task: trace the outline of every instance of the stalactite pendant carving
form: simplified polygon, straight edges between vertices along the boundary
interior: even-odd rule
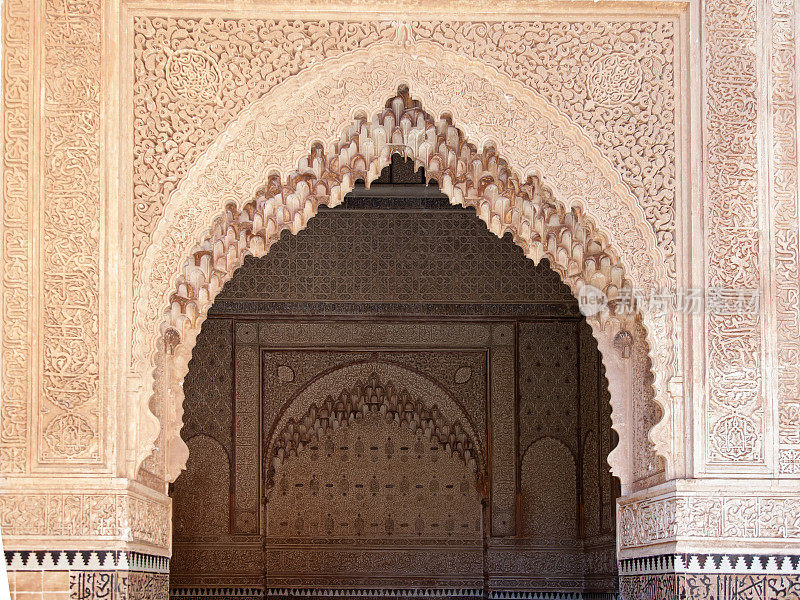
[[[345,389],[336,397],[330,395],[319,405],[312,405],[299,420],[290,418],[271,441],[268,451],[269,466],[267,476],[267,486],[274,486],[274,474],[288,457],[297,455],[303,448],[327,435],[329,431],[376,414],[387,421],[397,423],[410,428],[412,432],[421,431],[425,442],[439,444],[447,453],[458,457],[474,474],[479,475],[482,458],[474,441],[458,421],[450,422],[437,406],[426,406],[422,398],[416,398],[406,389],[397,389],[391,381],[383,383],[374,371],[365,382],[359,381],[350,389]]]

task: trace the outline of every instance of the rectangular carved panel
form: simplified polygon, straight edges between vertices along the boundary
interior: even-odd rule
[[[516,438],[515,366],[515,329],[512,323],[495,324],[492,329],[492,347],[490,353],[491,387],[491,433],[492,437],[491,452],[492,466],[491,479],[492,483],[491,494],[491,532],[493,536],[512,536],[516,534],[516,507],[517,503],[516,468],[516,455],[514,447]]]
[[[0,472],[23,473],[29,468],[27,450],[30,415],[28,403],[30,390],[29,371],[31,356],[28,327],[31,317],[29,300],[31,267],[29,225],[31,218],[31,201],[28,195],[31,183],[32,97],[32,17],[33,3],[26,0],[11,0],[3,3],[3,115],[4,131],[2,185],[3,192],[2,237],[2,326],[3,362],[0,378],[3,392],[0,414]]]
[[[237,322],[235,332],[235,387],[234,430],[235,441],[234,454],[234,502],[233,533],[255,534],[259,532],[260,506],[260,492],[259,477],[261,432],[259,427],[261,402],[259,383],[259,373],[258,324]]]
[[[439,419],[446,420],[446,431],[456,432],[460,427],[475,433],[476,456],[481,464],[485,459],[487,349],[383,349],[397,325],[373,325],[371,338],[363,339],[359,350],[336,347],[263,350],[263,403],[266,459],[268,463],[265,525],[268,586],[272,588],[358,586],[370,588],[390,586],[475,587],[482,581],[483,513],[475,472],[462,452],[458,435],[445,447],[438,438]],[[332,337],[348,324],[319,324],[297,328],[282,345],[302,344],[310,330],[322,330]],[[302,448],[291,444],[293,436],[309,430],[318,432],[300,439]],[[453,337],[444,335],[437,344],[447,344]]]
[[[705,286],[709,294],[715,289],[738,290],[758,290],[762,288],[763,225],[759,216],[765,209],[766,202],[759,179],[759,87],[757,47],[761,44],[757,27],[758,3],[754,0],[708,0],[705,4],[703,29],[705,94],[704,111],[704,168]],[[763,364],[762,319],[760,308],[747,314],[722,314],[708,311],[705,316],[706,356],[706,400],[703,417],[703,460],[709,467],[725,468],[764,465],[768,448]]]
[[[42,463],[102,463],[106,458],[104,444],[105,412],[100,394],[100,264],[101,184],[100,180],[101,100],[100,82],[101,56],[100,0],[72,3],[59,0],[46,0],[42,5],[44,15],[42,135],[41,278],[40,287],[43,360],[42,367],[42,391],[38,415],[39,435],[38,460]]]

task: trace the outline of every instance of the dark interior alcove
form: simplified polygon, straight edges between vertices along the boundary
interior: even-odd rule
[[[248,258],[217,298],[199,336],[185,384],[183,436],[191,450],[187,469],[173,485],[174,525],[171,592],[174,597],[322,595],[327,590],[359,590],[360,597],[441,594],[458,596],[541,591],[580,594],[585,598],[611,598],[616,589],[615,501],[620,492],[605,459],[617,440],[610,426],[609,395],[597,346],[573,296],[545,261],[534,266],[508,236],[498,240],[470,209],[455,207],[409,163],[396,157],[369,189],[359,185],[338,208],[324,209],[296,237],[285,232],[263,259]]]

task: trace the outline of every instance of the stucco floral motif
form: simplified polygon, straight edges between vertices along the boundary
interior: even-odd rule
[[[104,398],[100,390],[100,280],[101,266],[100,231],[102,203],[100,174],[101,106],[101,65],[100,0],[72,4],[48,0],[42,4],[48,31],[43,44],[43,101],[40,205],[41,281],[38,294],[41,304],[39,327],[41,332],[43,392],[38,400],[40,436],[48,443],[39,444],[38,461],[50,463],[64,463],[75,458],[101,463],[106,457],[86,436],[100,439],[105,433],[103,429]],[[55,443],[56,431],[67,437]]]
[[[63,456],[73,456],[78,455],[88,448],[96,434],[84,417],[69,413],[58,417],[50,422],[47,426],[44,433],[44,440],[54,451]]]
[[[779,452],[779,469],[782,474],[800,474],[800,371],[797,367],[800,362],[800,233],[797,226],[800,215],[797,201],[798,190],[797,35],[797,3],[790,0],[773,0],[769,4],[771,11],[771,30],[772,54],[770,80],[771,84],[770,97],[772,134],[770,180],[773,196],[773,277],[776,289],[775,316],[778,340],[776,360],[778,369],[779,434],[782,447]]]
[[[713,451],[723,458],[730,460],[750,460],[757,451],[758,433],[753,423],[749,418],[737,414],[733,414],[722,418],[713,425],[712,434]]]
[[[191,101],[206,102],[213,100],[218,94],[221,83],[221,76],[219,68],[215,59],[197,50],[186,48],[173,53],[168,57],[165,68],[167,83],[176,96],[185,98]]]
[[[617,52],[598,57],[593,63],[589,77],[589,96],[601,106],[614,107],[633,101],[641,90],[644,74],[640,64],[633,55]]]

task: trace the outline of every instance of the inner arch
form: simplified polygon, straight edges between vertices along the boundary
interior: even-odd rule
[[[391,595],[384,589],[470,590],[612,593],[614,575],[596,570],[602,553],[614,565],[613,498],[619,494],[604,458],[616,440],[611,428],[608,392],[597,345],[570,292],[545,261],[534,266],[508,235],[498,240],[470,210],[452,206],[435,187],[418,186],[416,204],[384,194],[385,174],[367,190],[360,186],[342,207],[322,210],[306,229],[295,235],[284,234],[264,258],[249,257],[217,297],[197,343],[186,384],[185,440],[192,450],[202,452],[204,436],[218,436],[230,446],[231,428],[207,420],[227,410],[236,438],[253,429],[235,416],[262,413],[263,455],[253,461],[259,442],[233,443],[231,503],[219,513],[228,517],[231,539],[218,540],[230,552],[241,549],[238,576],[275,584],[275,596],[300,590],[311,597],[352,585]],[[452,449],[440,457],[441,445],[398,423],[400,411],[386,418],[355,419],[361,399],[338,413],[332,426],[308,436],[323,415],[320,406],[337,403],[342,392],[369,397],[388,380],[409,398],[424,398],[426,402],[404,402],[409,423],[429,421],[428,406],[442,407],[439,427],[443,432],[468,411],[474,446],[490,444],[491,475],[484,484],[463,486],[474,474]],[[188,585],[198,556],[213,557],[200,536],[175,539],[173,586]],[[247,542],[262,534],[265,563],[246,571]],[[266,466],[275,455],[270,437],[284,439],[291,449],[275,467],[273,484]],[[235,374],[227,389],[214,389],[220,362],[231,361]],[[223,584],[224,567],[208,562],[202,581]],[[413,554],[401,559],[402,578],[380,554],[399,556],[410,547]],[[448,394],[440,395],[416,373],[435,379]],[[262,488],[242,474],[257,473],[263,464]],[[196,480],[197,456],[191,454],[189,480]],[[606,482],[594,491],[584,489],[586,480]],[[444,507],[430,499],[441,493],[449,495]],[[460,409],[447,410],[448,395]],[[396,158],[393,165],[402,172],[406,164]],[[571,370],[585,364],[580,378]],[[410,268],[418,285],[406,280]],[[374,480],[396,472],[396,479]],[[426,505],[428,513],[409,508]],[[200,469],[217,470],[201,461]],[[549,494],[536,495],[546,485]]]

